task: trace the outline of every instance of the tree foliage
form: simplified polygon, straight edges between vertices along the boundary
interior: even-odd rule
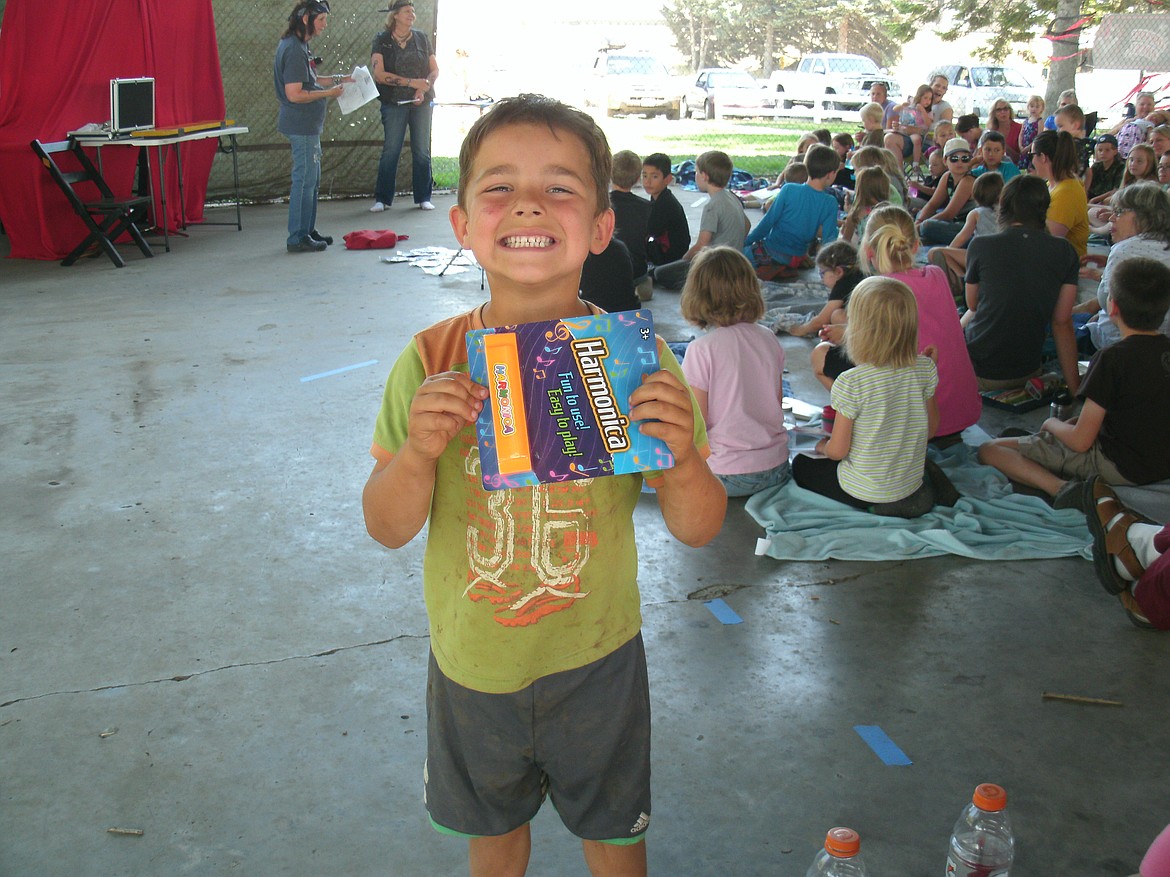
[[[754,63],[765,75],[796,60],[801,54],[823,51],[846,51],[868,55],[882,65],[892,65],[900,55],[900,41],[887,26],[889,5],[881,0],[808,0],[671,0],[661,11],[674,35],[678,49],[690,58],[692,67],[741,65],[745,60]]]

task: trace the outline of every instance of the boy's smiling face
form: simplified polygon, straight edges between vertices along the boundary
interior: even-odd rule
[[[656,167],[649,165],[644,165],[642,172],[642,185],[648,196],[655,198],[668,186],[670,177],[665,175]]]
[[[466,208],[456,206],[449,211],[452,227],[461,245],[472,250],[492,280],[493,292],[506,284],[558,288],[561,282],[576,300],[582,266],[588,253],[601,253],[609,243],[614,225],[612,209],[598,210],[589,154],[584,143],[566,131],[554,132],[544,125],[521,124],[504,126],[488,134],[480,144],[467,185]]]

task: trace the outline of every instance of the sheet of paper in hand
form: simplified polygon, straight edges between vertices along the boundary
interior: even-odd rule
[[[660,369],[651,311],[642,310],[469,331],[466,338],[470,377],[491,391],[476,425],[484,489],[491,490],[602,476],[661,470],[673,467],[673,456],[663,441],[643,435],[629,418],[629,395],[640,385],[642,376]]]

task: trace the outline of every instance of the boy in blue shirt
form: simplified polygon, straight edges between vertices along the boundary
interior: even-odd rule
[[[757,269],[757,274],[764,280],[792,278],[807,257],[811,245],[817,240],[828,243],[837,239],[838,201],[825,190],[834,182],[840,162],[834,148],[818,144],[808,148],[804,161],[809,177],[807,184],[783,186],[766,214],[747,236],[744,251]]]

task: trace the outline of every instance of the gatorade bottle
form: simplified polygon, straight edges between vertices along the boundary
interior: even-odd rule
[[[829,830],[825,839],[824,848],[817,854],[805,877],[868,877],[868,872],[859,854],[860,840],[857,831],[844,827],[837,827]]]
[[[986,783],[975,788],[971,803],[967,805],[953,828],[945,877],[1007,877],[1014,857],[1014,842],[1010,821],[1006,809],[1007,797],[1004,789],[997,785]]]

